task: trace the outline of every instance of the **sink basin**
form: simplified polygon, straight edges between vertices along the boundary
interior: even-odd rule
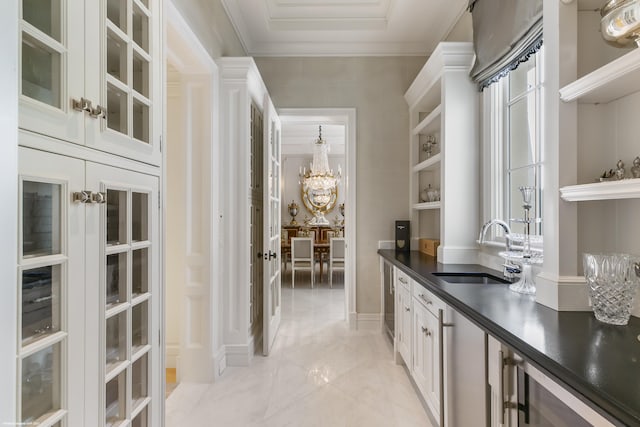
[[[486,273],[457,273],[437,272],[432,274],[449,283],[483,284],[510,284],[511,282],[493,275]]]

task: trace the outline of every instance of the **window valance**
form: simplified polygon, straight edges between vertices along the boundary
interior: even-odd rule
[[[469,0],[469,10],[472,15],[474,47],[476,58],[470,74],[472,80],[476,82],[480,91],[505,75],[526,60],[542,46],[543,24],[543,0]]]

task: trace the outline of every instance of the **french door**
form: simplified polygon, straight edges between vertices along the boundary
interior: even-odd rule
[[[263,207],[264,223],[263,232],[263,241],[266,266],[263,276],[264,283],[263,302],[263,354],[269,356],[281,322],[281,210],[281,184],[280,180],[281,170],[280,158],[281,156],[280,145],[281,124],[274,107],[271,103],[267,101],[265,127],[265,138],[266,146],[263,152]]]
[[[20,180],[19,219],[19,259],[18,370],[21,380],[18,387],[18,412],[21,422],[63,427],[88,426],[154,426],[160,424],[162,399],[159,332],[159,285],[158,178],[147,175],[22,147],[19,152]]]

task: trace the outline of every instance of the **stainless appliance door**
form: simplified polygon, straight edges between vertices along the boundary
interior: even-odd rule
[[[383,260],[383,283],[384,321],[387,332],[393,341],[394,335],[394,324],[395,314],[394,309],[395,293],[393,273],[393,266],[387,262]]]
[[[518,426],[553,427],[590,427],[592,424],[586,421],[572,409],[559,399],[522,369],[519,366],[517,371],[518,379]]]

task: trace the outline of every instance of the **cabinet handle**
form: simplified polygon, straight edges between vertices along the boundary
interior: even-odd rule
[[[92,105],[91,101],[83,97],[79,99],[81,100],[73,99],[72,100],[72,106],[74,110],[82,112],[91,112],[92,110]]]
[[[421,327],[422,331],[426,336],[430,336],[432,335],[430,331],[425,327]]]
[[[452,323],[448,323],[444,322],[444,313],[443,309],[438,309],[438,318],[439,356],[439,372],[440,410],[440,427],[445,427],[445,417],[444,410],[445,412],[444,395],[444,327],[452,327],[455,325]]]
[[[399,277],[398,279],[401,283],[406,284],[407,284],[407,282],[403,277]]]
[[[107,117],[107,109],[99,105],[97,105],[96,108],[91,108],[89,112],[90,112],[90,116],[94,118],[98,118],[102,117],[104,119],[108,118]]]
[[[87,190],[82,190],[84,191],[74,192],[72,198],[73,202],[80,203],[91,203],[91,192]]]
[[[434,303],[428,299],[423,295],[425,294],[419,294],[419,296],[424,302],[425,300],[426,305],[431,305]]]
[[[499,363],[499,367],[498,390],[498,395],[501,403],[500,414],[500,424],[504,425],[505,420],[505,416],[504,414],[507,406],[505,401],[504,388],[504,380],[505,358],[502,350],[498,351]]]
[[[405,311],[409,312],[410,311],[410,307],[405,306]]]
[[[91,195],[91,203],[102,204],[106,203],[107,202],[107,198],[106,193],[102,192],[92,192]]]

